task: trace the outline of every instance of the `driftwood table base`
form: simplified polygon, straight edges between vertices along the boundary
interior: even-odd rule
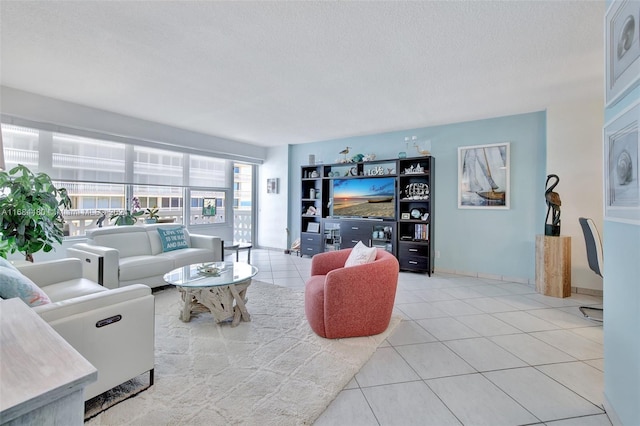
[[[212,287],[184,287],[178,286],[182,296],[183,305],[180,315],[180,319],[184,322],[189,322],[191,318],[192,313],[210,311],[217,323],[225,322],[231,320],[231,326],[234,327],[238,325],[240,320],[247,321],[251,320],[250,315],[246,308],[247,299],[246,292],[251,283],[251,279],[239,283]]]

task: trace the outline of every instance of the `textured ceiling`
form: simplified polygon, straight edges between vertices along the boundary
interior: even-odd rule
[[[332,2],[94,1],[1,1],[0,6],[1,85],[220,137],[267,146],[323,140],[535,111],[557,103],[603,96],[603,1],[430,1]]]

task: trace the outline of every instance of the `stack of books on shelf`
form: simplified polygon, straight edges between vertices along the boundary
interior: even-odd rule
[[[416,224],[414,230],[414,240],[428,240],[428,224]]]

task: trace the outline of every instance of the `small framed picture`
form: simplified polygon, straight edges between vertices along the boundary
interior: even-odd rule
[[[277,194],[278,192],[278,178],[268,178],[267,181],[267,193]]]
[[[605,23],[606,77],[605,97],[606,105],[611,106],[640,83],[640,26],[638,21],[640,17],[640,2],[629,0],[613,0],[606,14]]]
[[[604,220],[640,225],[640,173],[638,169],[640,165],[640,102],[636,102],[621,112],[604,126],[603,134],[604,142]]]
[[[319,233],[320,229],[320,223],[316,222],[309,222],[307,226],[307,232]]]
[[[202,216],[215,216],[216,214],[216,202],[217,202],[216,198],[204,198],[203,201],[203,205]]]
[[[401,218],[402,220],[406,220],[410,219],[410,213],[406,212],[405,213],[401,213]]]

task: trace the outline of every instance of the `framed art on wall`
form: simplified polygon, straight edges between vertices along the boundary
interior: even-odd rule
[[[606,124],[603,131],[604,147],[604,220],[616,221],[640,225],[640,173],[638,169],[640,162],[640,140],[639,136],[640,102],[636,102],[619,114]]]
[[[640,83],[640,2],[629,0],[613,1],[606,14],[605,23],[606,76],[605,99],[607,107],[613,105],[623,96]]]
[[[510,143],[499,143],[497,144],[458,147],[458,208],[465,209],[510,209],[510,189]]]
[[[267,193],[272,193],[277,194],[278,192],[278,178],[268,178],[267,181]]]
[[[203,198],[203,205],[202,216],[215,216],[216,214],[216,202],[217,202],[216,198]]]

